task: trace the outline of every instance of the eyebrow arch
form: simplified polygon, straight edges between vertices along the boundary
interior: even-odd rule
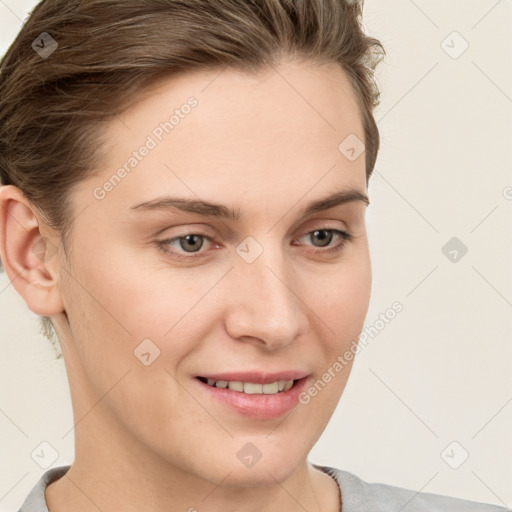
[[[240,209],[233,210],[223,205],[199,200],[187,199],[176,197],[165,196],[156,199],[140,203],[131,207],[130,209],[146,211],[174,208],[183,211],[201,215],[221,218],[233,221],[239,221],[243,217]],[[356,201],[362,201],[367,205],[371,204],[366,194],[359,190],[355,189],[350,189],[334,193],[324,198],[315,201],[309,204],[299,212],[301,217],[305,217],[314,213],[321,211],[343,204]]]

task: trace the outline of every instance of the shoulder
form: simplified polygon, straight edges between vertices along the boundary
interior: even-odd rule
[[[335,468],[313,464],[313,466],[325,472],[336,479],[339,485],[342,497],[342,512],[359,512],[363,510],[379,510],[379,512],[394,512],[398,510],[405,512],[512,512],[512,509],[495,505],[481,503],[443,495],[416,491],[409,489],[381,483],[369,483],[349,472]]]
[[[47,505],[45,499],[45,491],[47,486],[51,483],[64,475],[70,467],[70,465],[62,466],[52,468],[48,470],[42,475],[25,499],[18,512],[48,512]]]

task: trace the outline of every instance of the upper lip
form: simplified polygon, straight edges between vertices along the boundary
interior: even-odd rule
[[[283,370],[285,371],[273,372],[258,371],[236,372],[197,375],[197,377],[201,377],[210,379],[228,381],[238,381],[255,383],[260,384],[266,384],[282,380],[299,380],[309,375],[308,372],[297,370]]]

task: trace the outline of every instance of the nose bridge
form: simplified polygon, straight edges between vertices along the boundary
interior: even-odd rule
[[[304,327],[304,319],[300,301],[292,290],[294,278],[280,244],[271,242],[272,236],[267,236],[268,241],[254,261],[250,263],[245,257],[254,247],[250,248],[246,253],[242,252],[235,259],[235,267],[231,278],[235,280],[236,293],[230,304],[229,322],[227,326],[233,337],[253,337],[258,338],[270,346],[276,347],[292,342]]]

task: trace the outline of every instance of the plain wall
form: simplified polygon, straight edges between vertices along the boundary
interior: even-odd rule
[[[383,96],[376,115],[382,138],[378,160],[369,188],[371,204],[366,212],[373,271],[372,297],[365,324],[369,331],[367,343],[357,356],[350,380],[328,427],[310,454],[310,461],[351,471],[366,480],[512,507],[512,241],[512,159],[511,155],[512,113],[512,2],[489,0],[365,0],[365,26],[369,33],[382,41],[388,53],[376,76]],[[73,435],[67,435],[73,424],[68,384],[63,360],[56,360],[52,346],[39,332],[39,318],[31,312],[5,276],[0,273],[0,510],[16,510],[43,472],[30,455],[43,440],[51,444],[60,454],[53,466],[72,463],[74,456]],[[36,1],[4,0],[0,4],[0,54],[4,53]],[[467,247],[467,253],[454,263],[443,248],[454,236]],[[397,300],[404,309],[386,324],[381,320]],[[456,469],[452,469],[462,457],[464,449],[470,457]],[[470,47],[455,59],[465,39]]]

